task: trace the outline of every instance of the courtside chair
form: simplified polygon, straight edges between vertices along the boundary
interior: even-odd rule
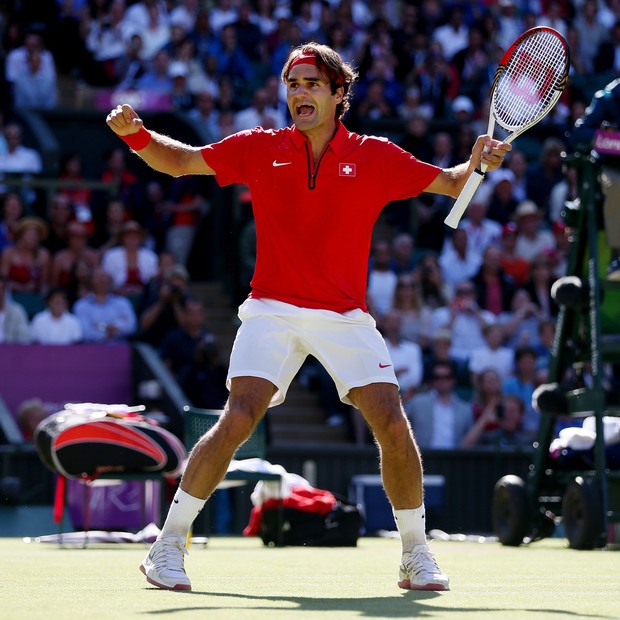
[[[222,410],[204,409],[185,405],[184,410],[185,416],[185,443],[188,454],[200,438],[216,424],[223,412]],[[281,500],[282,476],[277,473],[234,470],[227,473],[225,477],[225,481],[239,481],[248,483],[261,481],[274,481],[279,483],[278,522],[278,546],[282,546],[283,509]],[[267,444],[267,439],[265,421],[262,419],[252,434],[245,443],[240,446],[235,454],[234,458],[238,460],[253,458],[265,459]]]

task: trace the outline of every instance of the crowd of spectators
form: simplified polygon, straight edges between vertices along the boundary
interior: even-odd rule
[[[0,174],[39,175],[44,165],[35,144],[25,144],[18,112],[59,106],[59,79],[112,93],[142,93],[145,109],[175,110],[193,121],[205,143],[257,125],[276,129],[290,122],[278,73],[291,48],[307,39],[329,44],[356,67],[360,76],[345,124],[352,130],[383,133],[419,158],[447,168],[467,157],[475,136],[486,131],[489,89],[499,57],[516,36],[533,25],[549,25],[567,36],[571,50],[570,84],[552,114],[511,152],[504,167],[482,184],[457,231],[449,236],[442,221],[452,201],[431,196],[389,205],[384,216],[388,232],[375,239],[370,257],[368,305],[397,360],[406,408],[423,447],[469,446],[492,441],[528,443],[537,424],[530,394],[545,377],[557,308],[549,293],[552,282],[565,273],[570,240],[561,216],[564,203],[576,197],[576,182],[561,160],[569,133],[595,91],[620,72],[620,3],[608,0],[459,0],[449,1],[279,0],[59,0],[55,3],[17,2],[0,14],[3,105],[0,109]],[[156,176],[144,184],[127,167],[128,150],[121,144],[107,154],[97,180],[117,182],[118,191],[103,203],[82,186],[81,158],[76,144],[66,144],[60,177],[68,182],[42,206],[28,186],[10,187],[10,176],[0,178],[0,342],[37,342],[50,344],[141,339],[152,344],[202,406],[221,406],[222,363],[211,335],[204,331],[205,309],[189,295],[188,255],[199,224],[211,207],[209,191],[200,178],[180,178],[165,184]],[[495,369],[500,386],[493,395],[485,394],[489,366]],[[220,383],[205,396],[197,386],[210,378]],[[250,224],[239,244],[255,248]],[[247,287],[249,266],[243,265],[239,276]]]

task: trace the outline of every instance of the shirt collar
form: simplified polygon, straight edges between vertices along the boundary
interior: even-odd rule
[[[343,150],[345,144],[350,134],[339,119],[336,123],[336,131],[328,146],[336,153]],[[306,136],[293,124],[291,135],[291,141],[295,147],[299,149],[307,140]]]

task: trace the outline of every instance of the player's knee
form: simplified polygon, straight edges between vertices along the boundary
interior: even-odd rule
[[[373,427],[373,430],[378,440],[384,445],[399,445],[410,441],[410,427],[406,417],[405,417],[400,409],[395,409],[389,411],[378,419]]]

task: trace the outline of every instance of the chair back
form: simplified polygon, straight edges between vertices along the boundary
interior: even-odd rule
[[[203,409],[191,406],[184,406],[185,420],[185,442],[187,450],[190,451],[200,438],[216,424],[224,410]],[[235,455],[235,459],[256,458],[265,459],[266,451],[266,432],[264,419],[261,421],[246,442],[240,446]]]

